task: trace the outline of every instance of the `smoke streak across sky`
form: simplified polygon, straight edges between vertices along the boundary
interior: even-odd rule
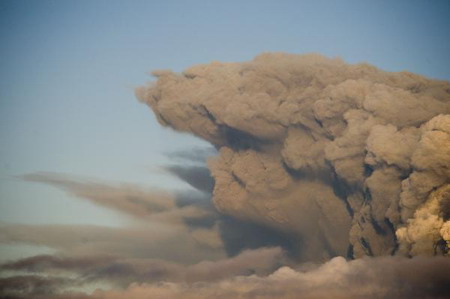
[[[11,298],[254,298],[341,298],[420,297],[445,298],[449,293],[450,262],[448,256],[450,201],[450,125],[448,13],[450,6],[445,2],[362,3],[358,1],[332,2],[249,1],[242,3],[212,4],[200,1],[190,3],[112,2],[84,2],[70,3],[5,1],[0,4],[2,40],[7,41],[1,50],[1,136],[6,145],[1,149],[0,212],[0,296]],[[151,84],[144,84],[147,78],[136,74],[154,70]],[[135,100],[133,93],[152,109],[152,114]]]

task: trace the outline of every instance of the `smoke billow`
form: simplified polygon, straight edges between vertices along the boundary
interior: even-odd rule
[[[450,86],[448,82],[428,79],[408,72],[388,73],[366,64],[349,65],[338,59],[330,59],[317,55],[263,54],[246,63],[214,63],[192,67],[181,74],[165,71],[153,72],[158,81],[137,90],[138,98],[150,106],[161,124],[180,131],[194,134],[208,141],[215,147],[167,153],[172,163],[161,167],[166,173],[186,183],[191,188],[174,192],[125,184],[106,184],[57,173],[41,172],[23,175],[20,179],[54,186],[75,197],[128,216],[134,221],[125,226],[0,224],[0,244],[27,244],[49,247],[54,253],[0,263],[0,297],[17,298],[333,298],[446,298],[450,292],[450,136]]]
[[[447,254],[449,235],[450,127],[450,86],[448,82],[428,79],[408,72],[389,73],[366,64],[349,65],[338,59],[330,59],[317,55],[293,55],[277,53],[267,53],[257,56],[253,61],[242,63],[214,63],[191,67],[179,75],[170,71],[158,71],[153,73],[158,80],[147,87],[140,87],[136,92],[139,99],[150,106],[161,124],[177,130],[194,134],[208,141],[218,149],[219,155],[207,162],[214,179],[213,202],[218,211],[236,218],[261,224],[291,235],[298,245],[296,255],[299,260],[325,260],[337,255],[354,257],[387,255],[399,252],[406,255],[429,254]],[[171,169],[181,175],[182,171]]]

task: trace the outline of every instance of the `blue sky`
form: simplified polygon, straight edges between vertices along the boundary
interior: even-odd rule
[[[351,63],[368,62],[388,71],[407,70],[435,78],[450,80],[450,1],[20,1],[2,1],[0,8],[0,223],[86,223],[117,226],[126,223],[126,218],[79,200],[51,187],[18,180],[15,176],[38,171],[60,172],[112,182],[129,182],[148,187],[184,188],[184,184],[154,171],[157,166],[171,161],[164,154],[176,150],[207,146],[203,141],[161,127],[147,107],[136,101],[133,89],[150,80],[149,72],[156,69],[169,69],[180,71],[194,64],[214,61],[245,61],[264,51],[280,51],[300,54],[314,52],[334,57],[338,56]]]

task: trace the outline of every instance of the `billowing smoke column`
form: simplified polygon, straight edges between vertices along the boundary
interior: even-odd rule
[[[447,255],[450,239],[450,87],[448,82],[428,79],[408,72],[393,73],[385,72],[366,64],[349,65],[338,59],[330,59],[317,55],[295,55],[276,53],[258,55],[253,61],[242,63],[214,63],[191,67],[181,74],[165,71],[153,72],[158,80],[150,85],[137,90],[137,97],[152,108],[160,123],[179,131],[190,132],[210,142],[219,149],[219,157],[210,160],[208,164],[215,181],[213,200],[218,210],[233,217],[269,226],[292,236],[299,246],[296,255],[301,260],[324,260],[337,255],[360,257],[366,255],[386,255],[396,253],[411,255],[423,254]]]

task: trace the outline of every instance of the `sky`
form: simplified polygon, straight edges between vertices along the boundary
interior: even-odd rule
[[[208,147],[207,143],[191,136],[181,134],[160,126],[149,109],[135,99],[134,88],[152,80],[151,71],[161,69],[180,71],[194,64],[216,61],[237,62],[250,60],[259,53],[277,51],[300,54],[315,52],[331,57],[341,57],[348,63],[367,62],[387,71],[406,70],[439,79],[450,80],[450,1],[66,1],[2,1],[0,8],[0,223],[33,224],[94,224],[114,227],[127,224],[130,220],[121,214],[100,208],[86,201],[81,201],[54,187],[21,180],[18,176],[42,171],[62,173],[106,182],[133,183],[145,187],[180,189],[189,187],[163,173],[158,167],[171,161],[166,154],[179,150]],[[27,254],[2,244],[0,251],[4,257]]]

